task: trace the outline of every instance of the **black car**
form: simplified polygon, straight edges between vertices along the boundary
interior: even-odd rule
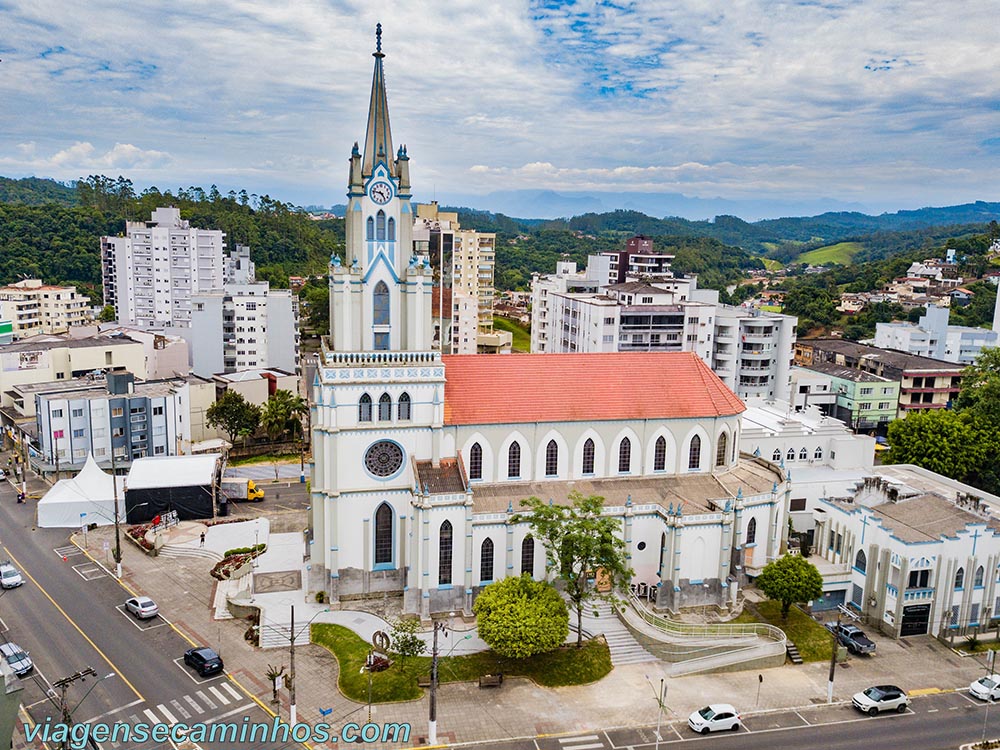
[[[216,674],[222,671],[224,666],[222,659],[213,649],[206,647],[200,647],[187,650],[184,654],[184,660],[185,664],[194,668],[203,677]]]

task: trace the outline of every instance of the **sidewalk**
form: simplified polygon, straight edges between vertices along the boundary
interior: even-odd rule
[[[470,742],[627,726],[655,724],[657,716],[655,685],[666,677],[668,718],[681,719],[710,702],[732,702],[743,714],[826,702],[828,663],[814,663],[756,671],[670,678],[660,662],[617,666],[605,679],[591,685],[544,690],[526,679],[510,678],[498,689],[481,690],[476,683],[444,684],[438,692],[438,735],[441,743]],[[130,544],[125,550],[125,582],[137,591],[154,596],[163,615],[194,641],[215,647],[224,657],[232,676],[266,705],[270,705],[270,687],[265,676],[268,665],[288,665],[287,648],[260,650],[244,641],[245,620],[213,621],[211,611],[216,581],[207,574],[213,563],[208,559],[147,557]],[[890,679],[908,690],[947,690],[966,686],[984,672],[973,658],[960,658],[928,635],[901,642],[879,638],[876,658],[852,658],[846,666],[836,668],[835,699],[842,702],[861,689]],[[335,724],[367,718],[367,706],[346,700],[336,689],[337,665],[333,656],[321,647],[310,645],[295,648],[300,721],[329,721]],[[409,722],[412,726],[411,745],[422,744],[427,731],[428,697],[416,701],[373,706],[372,717],[377,722]],[[375,629],[385,629],[385,621],[368,613],[344,610],[320,614],[315,620],[345,624],[367,640]],[[298,623],[301,604],[302,623],[323,607],[300,597],[295,603]],[[90,550],[101,550],[103,528],[89,534]],[[284,719],[288,716],[287,691],[282,691],[280,707],[275,707]],[[443,641],[443,651],[451,648],[455,634]],[[481,646],[477,639],[469,639],[469,651]]]

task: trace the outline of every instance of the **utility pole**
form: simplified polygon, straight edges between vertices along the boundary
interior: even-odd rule
[[[67,692],[70,685],[79,680],[83,681],[87,676],[96,677],[97,673],[93,668],[88,667],[53,683],[53,687],[60,690],[59,707],[62,721],[67,728],[72,728],[72,714],[67,699]],[[61,746],[62,750],[67,750],[68,746],[68,737],[62,741]]]
[[[294,605],[291,605],[291,610],[290,615],[291,619],[290,628],[290,656],[289,679],[290,683],[289,687],[290,705],[289,724],[294,727],[297,722],[296,691],[295,682],[295,628]]]
[[[437,745],[436,694],[438,682],[438,632],[446,633],[447,627],[444,623],[435,622],[433,626],[432,656],[430,694],[428,734],[428,745]]]
[[[829,670],[827,694],[827,703],[833,703],[833,689],[836,663],[839,641],[835,630],[831,632],[833,638],[832,651]],[[838,612],[837,623],[838,629],[841,622],[839,609]]]
[[[111,462],[113,486],[114,517],[115,535],[115,544],[113,556],[115,561],[115,573],[118,580],[122,579],[122,556],[120,532],[120,520],[118,498],[116,469],[114,445],[112,439],[111,446]]]

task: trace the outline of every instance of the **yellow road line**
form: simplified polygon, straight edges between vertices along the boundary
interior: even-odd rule
[[[20,571],[25,574],[52,604],[77,631],[97,652],[141,701],[146,699],[143,696],[107,656],[54,599],[38,582],[7,548],[6,553],[13,560]]]
[[[942,689],[934,687],[928,687],[930,688],[915,689],[906,691],[909,696],[920,696],[938,694],[952,692],[956,691],[953,689]]]
[[[19,711],[22,715],[22,731],[23,733],[25,725],[26,726],[33,730],[36,724],[23,704],[19,706]],[[49,750],[49,746],[45,741],[41,741],[42,746],[45,750]],[[27,744],[27,737],[25,737],[25,741]]]

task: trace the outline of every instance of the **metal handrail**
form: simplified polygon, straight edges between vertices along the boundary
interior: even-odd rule
[[[787,635],[779,628],[765,623],[732,623],[698,624],[678,622],[651,612],[645,607],[634,592],[629,592],[628,600],[632,607],[642,619],[655,628],[669,634],[687,638],[739,639],[749,637],[758,637],[776,642],[787,642]]]

